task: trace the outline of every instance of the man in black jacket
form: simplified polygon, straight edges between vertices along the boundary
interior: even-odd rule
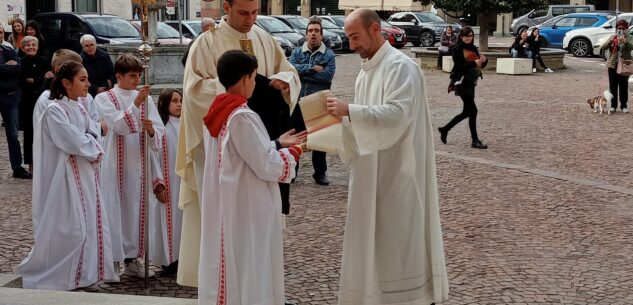
[[[114,70],[114,66],[108,53],[96,47],[96,38],[89,34],[81,36],[80,40],[83,50],[80,55],[84,66],[88,74],[91,85],[90,84],[89,92],[93,97],[97,94],[111,89],[115,82]]]
[[[18,137],[18,112],[21,95],[21,92],[18,83],[21,67],[19,59],[12,48],[0,45],[0,113],[4,121],[11,166],[14,178],[31,179],[32,175],[22,167],[22,157],[20,143]]]

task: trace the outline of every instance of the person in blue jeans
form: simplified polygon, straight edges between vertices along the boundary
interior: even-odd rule
[[[32,175],[22,167],[22,156],[20,144],[18,137],[18,112],[21,96],[21,92],[18,84],[21,67],[19,58],[12,48],[0,45],[0,113],[4,121],[11,166],[14,178],[31,179]]]
[[[300,47],[295,48],[291,55],[289,61],[296,69],[300,77],[302,87],[300,93],[300,98],[322,90],[330,89],[336,68],[334,52],[323,44],[323,30],[320,18],[314,16],[310,18],[306,31],[306,42]],[[329,185],[329,181],[326,174],[327,168],[326,153],[319,151],[312,151],[312,161],[314,169],[313,177],[318,185]],[[306,128],[299,105],[297,105],[291,117],[293,127],[298,132],[306,130]]]

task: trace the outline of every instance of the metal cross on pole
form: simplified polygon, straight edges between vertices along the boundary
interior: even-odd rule
[[[143,237],[144,239],[144,253],[145,289],[148,290],[149,270],[149,195],[149,191],[152,187],[150,180],[150,157],[149,143],[150,139],[147,133],[143,132],[144,141],[143,150],[144,161],[142,165],[145,177],[143,190],[143,201],[145,206],[140,209],[144,219]],[[139,9],[142,27],[142,44],[138,49],[144,68],[144,81],[145,85],[149,85],[149,65],[153,50],[151,46],[148,42],[148,10],[150,4],[155,4],[156,0],[136,0],[139,5]],[[143,109],[146,118],[149,116],[149,96],[143,104]]]

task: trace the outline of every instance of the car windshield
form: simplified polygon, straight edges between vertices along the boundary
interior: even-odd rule
[[[330,18],[332,19],[334,23],[338,25],[340,27],[344,27],[344,23],[345,17],[343,16],[331,16]]]
[[[415,14],[421,22],[440,22],[444,23],[445,21],[434,13],[417,13]]]
[[[163,22],[158,22],[157,25],[157,38],[160,39],[178,38],[180,37],[179,32],[170,26]],[[141,27],[141,23],[142,22],[134,20],[136,21],[132,21],[136,26]]]
[[[86,20],[93,28],[98,36],[109,38],[129,38],[140,39],[139,33],[134,27],[134,26],[124,19],[116,17],[97,17],[91,18],[87,17]]]
[[[291,28],[281,21],[275,18],[258,18],[257,22],[268,32],[271,33],[279,33],[294,32]]]
[[[189,25],[192,28],[195,33],[200,33],[201,31],[201,22],[186,22],[188,26]]]
[[[383,20],[381,20],[381,27],[393,27],[393,25]]]
[[[306,29],[309,21],[307,18],[299,17],[294,17],[290,18],[285,19],[291,24],[293,28],[304,30]]]
[[[327,19],[321,19],[323,28],[328,29],[340,29],[340,27],[334,23]]]
[[[566,15],[560,15],[562,16],[558,16],[551,19],[542,23],[541,22],[541,26],[551,26],[555,24],[558,21]]]

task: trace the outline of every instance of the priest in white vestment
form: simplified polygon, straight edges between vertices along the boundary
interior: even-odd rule
[[[34,246],[28,255],[16,269],[22,277],[24,288],[56,290],[71,290],[92,285],[101,280],[119,280],[113,268],[113,258],[108,221],[100,188],[100,172],[99,165],[105,153],[100,145],[101,136],[99,124],[91,120],[87,110],[76,100],[80,98],[75,94],[68,96],[59,96],[48,105],[43,112],[34,134],[34,169],[38,172],[33,178],[32,203],[32,214],[35,237]],[[89,85],[85,70],[80,68],[84,73],[86,95]]]
[[[344,118],[342,158],[351,161],[348,214],[346,220],[340,282],[339,305],[376,305],[381,304],[426,305],[448,299],[448,282],[445,265],[439,209],[431,118],[427,103],[425,80],[421,70],[412,59],[391,46],[381,36],[380,19],[375,12],[363,8],[350,13],[345,22],[345,30],[350,39],[350,45],[364,60],[356,81],[354,103],[348,104],[330,97],[327,106],[330,113]]]
[[[225,51],[235,49],[252,52],[257,58],[259,66],[256,72],[272,80],[271,86],[282,91],[291,111],[298,98],[301,84],[295,69],[288,61],[283,51],[274,38],[259,27],[253,27],[260,2],[251,0],[231,0],[223,3],[226,14],[221,20],[219,25],[200,35],[192,44],[185,68],[183,86],[183,101],[181,123],[176,164],[176,172],[182,178],[181,183],[179,206],[183,211],[183,222],[177,283],[187,286],[197,286],[200,239],[200,217],[199,196],[205,159],[204,155],[202,118],[209,108],[214,98],[226,90],[218,81],[216,65],[218,59]]]

